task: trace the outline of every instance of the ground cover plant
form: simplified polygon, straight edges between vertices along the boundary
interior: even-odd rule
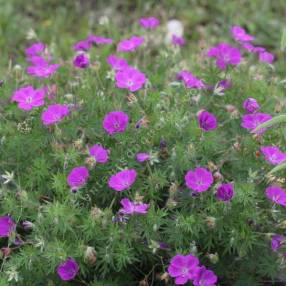
[[[273,125],[285,107],[284,55],[285,41],[280,19],[283,15],[283,1],[265,1],[258,12],[254,3],[238,12],[239,3],[228,1],[209,2],[205,1],[127,2],[94,3],[87,1],[65,3],[61,1],[0,1],[1,46],[0,75],[0,184],[0,230],[1,262],[0,285],[87,285],[91,286],[126,285],[191,285],[198,286],[229,285],[285,285],[285,211],[286,201],[285,170],[286,154],[284,129]],[[253,14],[253,23],[248,17]]]

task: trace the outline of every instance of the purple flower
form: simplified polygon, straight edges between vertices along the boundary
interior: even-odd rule
[[[187,43],[186,42],[184,38],[180,36],[172,35],[172,44],[176,46],[183,46]]]
[[[242,120],[241,127],[248,129],[252,132],[253,132],[253,130],[261,124],[272,119],[272,116],[268,114],[262,113],[256,113],[252,114],[249,114],[243,115]],[[261,134],[265,132],[267,128],[263,128],[255,132],[257,134]]]
[[[200,111],[198,115],[199,127],[203,130],[207,132],[213,130],[217,128],[217,120],[215,116],[213,114],[203,110],[204,111]]]
[[[227,80],[221,80],[220,82],[219,80],[218,87],[223,91],[224,91],[230,88],[231,88],[232,84],[231,81]]]
[[[260,107],[260,106],[257,101],[253,98],[247,98],[243,103],[243,108],[249,113],[253,113],[257,111]]]
[[[138,47],[142,45],[144,41],[144,37],[133,36],[129,39],[127,39],[120,41],[117,47],[117,51],[122,52],[126,52],[135,51]]]
[[[221,43],[216,46],[210,49],[207,54],[208,57],[212,57],[216,58],[216,64],[219,69],[224,70],[226,69],[227,65],[237,65],[239,64],[241,60],[241,56],[240,51],[239,49],[230,45],[226,43]]]
[[[234,195],[233,184],[229,183],[225,183],[227,184],[222,184],[217,188],[216,197],[217,199],[225,202],[230,201],[233,197]]]
[[[90,35],[87,40],[90,44],[94,44],[94,43],[98,45],[108,45],[113,43],[113,39],[109,38],[102,37],[100,36]]]
[[[245,49],[249,52],[252,53],[260,53],[265,51],[265,48],[261,47],[259,47],[255,46],[250,43],[243,43],[242,46]]]
[[[286,153],[281,152],[281,151],[278,147],[272,146],[263,146],[265,147],[261,147],[260,149],[263,154],[265,158],[270,164],[275,165],[281,164],[282,162],[286,161]]]
[[[268,199],[277,204],[280,205],[286,206],[286,195],[285,191],[281,187],[275,186],[271,186],[267,188],[266,189],[266,195]]]
[[[86,51],[90,49],[91,47],[91,43],[87,40],[83,40],[78,42],[73,46],[73,49],[76,51]]]
[[[187,173],[185,177],[185,182],[188,188],[198,192],[203,192],[207,190],[212,184],[214,180],[211,172],[204,168],[199,167],[194,170],[195,171],[189,170]]]
[[[89,57],[85,54],[83,53],[78,55],[74,58],[73,63],[73,64],[75,67],[83,69],[88,67],[90,63],[89,61]]]
[[[183,80],[186,87],[186,88],[203,89],[206,87],[202,80],[201,80],[196,77],[191,73],[187,71],[183,70],[177,74],[177,79],[179,80]]]
[[[121,89],[127,89],[132,92],[134,92],[142,88],[146,81],[146,77],[145,74],[134,68],[130,67],[123,69],[116,72],[115,78],[116,82],[116,86]]]
[[[39,55],[40,53],[44,52],[45,48],[45,46],[42,42],[39,42],[32,44],[30,47],[26,48],[25,53],[28,58],[31,57]]]
[[[143,28],[148,29],[154,30],[160,23],[160,22],[157,18],[153,17],[149,17],[147,18],[141,18],[139,21],[139,23]]]
[[[267,63],[272,64],[274,60],[274,55],[268,52],[264,51],[262,52],[260,52],[259,55],[259,61],[262,62],[263,62]]]
[[[83,166],[79,166],[72,169],[67,178],[67,182],[71,189],[73,190],[77,190],[83,186],[86,182],[89,176],[89,172],[87,168]]]
[[[247,34],[245,30],[241,27],[237,26],[233,26],[231,29],[232,37],[233,35],[234,40],[241,43],[253,41],[255,38],[254,36]]]
[[[0,237],[9,237],[12,232],[16,229],[16,225],[12,218],[9,216],[1,216],[0,219]]]
[[[121,213],[126,214],[132,215],[133,214],[146,214],[148,210],[149,206],[149,204],[137,203],[135,203],[131,201],[127,198],[125,198],[120,201],[120,202],[123,207],[120,211]]]
[[[43,112],[41,118],[44,125],[50,125],[58,123],[64,119],[69,113],[69,110],[67,105],[56,104],[52,104]]]
[[[213,271],[206,269],[206,267],[202,266],[203,267],[199,267],[199,269],[193,282],[194,284],[194,286],[215,286],[217,281],[217,277],[214,273]]]
[[[275,251],[279,250],[283,243],[285,238],[283,235],[273,235],[271,239],[271,247],[273,251]]]
[[[101,145],[97,144],[96,144],[89,148],[89,154],[94,158],[97,163],[99,163],[103,164],[107,162],[109,158],[108,150],[104,149]]]
[[[175,278],[175,284],[177,285],[181,285],[186,284],[189,280],[193,280],[196,276],[198,270],[199,262],[198,258],[190,254],[185,256],[178,254],[172,258],[170,262],[170,264],[168,268],[168,272],[171,277]]]
[[[111,135],[118,133],[123,133],[126,129],[128,125],[129,118],[127,114],[121,111],[115,111],[108,113],[104,118],[103,123],[103,127],[108,134]]]
[[[136,154],[136,160],[139,162],[144,162],[150,160],[150,155],[147,153],[140,153]]]
[[[68,258],[68,259],[59,265],[57,269],[57,272],[62,281],[69,281],[74,279],[77,274],[79,270],[79,267],[76,261],[72,258]]]
[[[127,61],[123,58],[118,57],[115,55],[110,55],[109,57],[108,55],[107,62],[112,68],[113,69],[117,71],[117,70],[121,70],[127,68],[128,66],[128,65]]]
[[[45,90],[44,88],[40,89],[35,89],[30,85],[19,89],[14,92],[12,97],[11,100],[17,102],[20,109],[26,110],[30,110],[34,108],[34,107],[38,107],[44,105]]]
[[[115,190],[120,192],[130,188],[133,184],[135,181],[137,176],[137,172],[133,169],[128,169],[130,170],[125,170],[121,171],[110,177],[108,183],[109,187]]]
[[[30,75],[37,77],[43,78],[47,78],[54,74],[60,66],[59,64],[51,64],[42,59],[40,60],[38,57],[37,62],[38,64],[32,66],[27,67],[27,73]],[[33,63],[35,64],[35,62]]]

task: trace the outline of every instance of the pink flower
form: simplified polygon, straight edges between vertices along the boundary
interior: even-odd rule
[[[94,158],[97,163],[99,163],[103,164],[107,162],[109,158],[108,150],[104,149],[101,145],[97,144],[96,144],[89,148],[89,154]]]
[[[76,51],[85,51],[89,50],[92,46],[90,42],[87,40],[83,40],[78,42],[73,46],[73,49]]]
[[[59,64],[50,64],[44,60],[42,59],[40,64],[32,66],[29,66],[27,69],[27,73],[30,75],[37,77],[43,78],[47,78],[54,74],[60,66]]]
[[[120,202],[123,207],[124,208],[120,209],[120,213],[132,215],[133,214],[146,214],[148,210],[149,206],[149,204],[137,203],[135,203],[131,201],[127,198],[125,198],[120,201]]]
[[[117,71],[117,70],[121,70],[127,68],[128,66],[128,65],[127,61],[123,58],[118,57],[115,55],[111,55],[107,58],[107,62],[112,68],[113,69]]]
[[[140,46],[144,43],[144,37],[133,36],[129,39],[127,39],[120,41],[117,47],[117,51],[122,52],[127,52],[134,51]]]
[[[136,156],[136,160],[139,162],[144,162],[150,159],[150,155],[147,153],[138,153]]]
[[[57,269],[57,272],[62,281],[69,281],[74,279],[77,274],[79,270],[79,267],[76,261],[72,258],[68,258],[68,259],[59,265]]]
[[[172,35],[172,44],[176,46],[183,46],[187,43],[186,42],[184,38],[180,36]]]
[[[118,133],[123,133],[126,129],[128,125],[129,118],[127,114],[121,111],[115,111],[108,113],[104,118],[103,123],[103,127],[108,134],[111,135]]]
[[[154,30],[160,23],[160,22],[157,18],[153,17],[148,17],[150,18],[141,18],[139,21],[139,23],[143,28],[148,29]]]
[[[64,119],[69,113],[69,111],[68,106],[59,104],[52,104],[43,112],[41,118],[44,125],[50,125],[58,123]]]
[[[94,43],[98,45],[106,45],[104,44],[108,45],[113,43],[113,39],[109,38],[102,37],[100,36],[91,35],[88,37],[88,41],[90,44],[94,44]]]
[[[193,75],[192,73],[185,70],[183,70],[177,74],[177,79],[179,80],[183,80],[186,88],[203,89],[207,86],[203,83],[203,81]]]
[[[229,183],[225,183],[227,184],[222,184],[217,188],[216,197],[219,200],[226,202],[230,201],[233,197],[234,195],[233,184]]]
[[[262,62],[263,62],[267,63],[272,64],[274,60],[274,55],[268,52],[264,51],[262,52],[260,52],[259,55],[259,61]]]
[[[187,173],[185,177],[185,181],[188,188],[198,192],[203,192],[209,189],[212,184],[214,180],[211,172],[204,168],[199,167],[194,170],[195,171],[189,170]]]
[[[242,46],[245,49],[249,52],[252,53],[260,53],[265,51],[265,48],[261,47],[259,47],[255,46],[250,43],[243,43]]]
[[[1,216],[0,219],[0,237],[9,237],[12,232],[15,231],[16,227],[16,225],[12,218],[9,216]]]
[[[130,67],[123,69],[116,72],[115,78],[116,82],[116,86],[121,89],[127,89],[132,92],[134,92],[142,88],[146,81],[146,77],[145,74],[134,68]]]
[[[196,276],[199,268],[199,262],[198,258],[190,254],[185,256],[180,254],[178,254],[172,258],[170,262],[170,264],[168,268],[168,272],[171,277],[175,278],[175,284],[177,285],[181,285],[186,284],[189,280],[193,280]]]
[[[38,55],[43,52],[44,52],[45,48],[45,46],[42,42],[39,42],[32,44],[30,47],[26,48],[25,53],[28,58],[31,57]]]
[[[252,114],[247,114],[242,117],[242,120],[241,127],[248,129],[252,132],[253,132],[253,130],[261,124],[272,119],[272,116],[268,114],[262,113],[256,113]],[[261,134],[265,132],[267,130],[264,128],[258,131],[254,132],[257,134]]]
[[[75,67],[83,69],[88,67],[90,63],[89,61],[89,57],[85,54],[83,53],[78,55],[74,58],[73,63],[73,64]]]
[[[227,65],[237,65],[239,64],[241,60],[241,56],[240,51],[239,49],[230,45],[226,43],[221,43],[216,46],[210,49],[207,54],[208,57],[212,57],[216,58],[216,64],[219,69],[224,70],[226,69]]]
[[[201,129],[207,132],[213,130],[217,128],[217,120],[215,116],[213,114],[203,110],[204,111],[199,112],[198,116],[199,126]]]
[[[240,43],[253,41],[255,38],[254,36],[247,34],[245,30],[241,27],[237,26],[233,26],[231,29],[231,32],[233,37],[235,41],[240,42]]]
[[[80,166],[72,169],[67,178],[67,182],[69,186],[70,186],[72,190],[77,190],[83,186],[86,182],[89,176],[89,172],[87,168],[84,166]]]
[[[110,177],[108,183],[109,187],[119,192],[129,189],[133,184],[135,181],[137,176],[137,172],[133,169],[129,169],[131,170],[125,170],[121,171]]]
[[[194,283],[194,286],[215,286],[217,281],[217,277],[213,272],[213,271],[206,269],[207,268],[203,266],[201,267],[200,267],[197,273],[193,283]]]
[[[44,105],[45,90],[44,88],[38,89],[34,89],[33,86],[26,86],[15,91],[12,96],[11,100],[17,102],[20,109],[26,110],[30,110],[34,108],[34,107],[38,107]]]
[[[281,187],[275,186],[271,186],[266,189],[266,197],[273,202],[279,205],[286,206],[286,195],[285,191]]]
[[[247,98],[243,103],[243,108],[249,113],[253,113],[257,111],[260,107],[260,106],[257,101],[253,98]]]
[[[263,154],[265,158],[270,164],[275,165],[281,164],[282,162],[286,161],[286,153],[281,152],[281,151],[278,147],[272,146],[263,146],[265,147],[261,147],[260,149]]]

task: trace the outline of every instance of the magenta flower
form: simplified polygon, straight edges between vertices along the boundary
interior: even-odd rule
[[[261,147],[260,149],[263,154],[265,158],[270,164],[275,165],[281,164],[282,162],[286,161],[286,153],[281,152],[279,148],[274,146],[263,146],[265,147]]]
[[[116,86],[121,89],[127,89],[132,92],[134,92],[142,88],[146,81],[146,77],[145,74],[138,70],[134,68],[130,67],[123,69],[116,72],[115,78],[116,82]]]
[[[71,189],[73,190],[77,190],[83,186],[86,182],[87,181],[89,176],[89,172],[87,168],[83,166],[79,166],[72,169],[67,178],[67,182]]]
[[[193,282],[194,284],[194,286],[215,286],[217,281],[217,277],[214,273],[213,271],[206,269],[206,267],[202,266],[198,268],[199,269]]]
[[[216,58],[216,64],[219,69],[224,70],[226,69],[227,65],[237,65],[239,64],[241,60],[241,56],[240,51],[239,49],[230,45],[226,43],[221,43],[216,46],[210,49],[207,54],[208,57],[212,57]]]
[[[92,45],[91,44],[88,40],[84,40],[77,42],[73,47],[73,49],[76,51],[86,51],[90,49]]]
[[[172,35],[172,44],[176,46],[183,46],[187,43],[186,42],[184,38],[180,36]]]
[[[20,109],[26,110],[30,110],[34,108],[34,107],[38,107],[44,105],[45,90],[44,88],[40,89],[34,89],[33,86],[26,86],[15,91],[12,96],[11,100],[17,102]]]
[[[275,186],[271,186],[267,188],[266,189],[266,195],[268,199],[275,203],[279,205],[286,206],[286,195],[285,191],[281,187]]]
[[[101,145],[97,144],[96,144],[89,148],[89,154],[94,158],[97,163],[99,163],[103,164],[107,162],[109,158],[109,154],[108,150],[104,149]]]
[[[273,235],[271,239],[271,247],[273,251],[275,251],[279,250],[283,243],[284,243],[285,237],[282,235]]]
[[[91,44],[104,45],[108,45],[113,43],[113,39],[109,38],[102,37],[100,36],[90,35],[88,38],[88,42]]]
[[[136,154],[136,160],[139,162],[144,162],[150,160],[150,155],[147,153],[140,153]]]
[[[241,27],[237,26],[233,26],[231,29],[231,32],[233,37],[235,41],[242,43],[246,42],[250,42],[254,40],[255,38],[254,36],[247,34],[245,30]]]
[[[68,258],[68,259],[59,265],[57,269],[57,272],[62,281],[69,281],[74,279],[77,274],[79,270],[79,267],[76,261],[72,258]]]
[[[80,68],[83,69],[88,67],[90,63],[89,61],[89,57],[85,54],[83,53],[78,55],[74,58],[73,63],[73,64],[76,68]]]
[[[133,214],[146,214],[148,210],[149,206],[149,204],[137,203],[135,203],[131,201],[127,198],[125,198],[120,201],[120,202],[123,207],[124,208],[120,209],[120,213],[132,215]]]
[[[37,77],[43,78],[47,78],[54,74],[60,66],[59,64],[50,64],[44,60],[42,59],[41,58],[41,63],[39,64],[27,67],[27,73],[30,75]]]
[[[113,69],[117,71],[117,70],[121,70],[127,68],[128,66],[128,65],[127,61],[123,58],[118,57],[115,55],[110,55],[109,57],[108,55],[107,62],[112,68]]]
[[[32,44],[30,47],[26,48],[25,53],[28,58],[39,55],[40,53],[44,52],[45,48],[45,46],[42,42],[39,42]]]
[[[189,170],[187,173],[185,177],[185,182],[188,188],[198,192],[203,192],[207,190],[212,184],[214,180],[211,172],[204,168],[199,167],[194,170],[195,171]]]
[[[115,111],[108,113],[104,118],[103,123],[103,127],[108,134],[111,135],[118,133],[123,133],[126,129],[128,125],[129,118],[127,114],[121,111]]]
[[[226,202],[230,201],[233,197],[234,195],[234,191],[233,184],[229,183],[225,183],[227,184],[222,184],[217,188],[216,197],[219,200]]]
[[[251,43],[243,43],[242,46],[245,49],[249,52],[252,53],[260,53],[265,51],[265,48],[252,45]]]
[[[253,98],[247,98],[243,103],[243,108],[249,113],[253,113],[257,111],[260,107],[260,106],[257,101]]]
[[[268,52],[264,51],[262,52],[260,52],[259,55],[259,61],[262,62],[263,62],[267,63],[272,64],[274,60],[274,55]]]
[[[224,91],[232,87],[232,85],[231,81],[227,80],[221,80],[220,82],[219,80],[218,87],[222,90],[220,91]]]
[[[0,219],[0,237],[9,237],[12,232],[15,231],[16,227],[16,224],[10,216],[1,216]]]
[[[112,175],[109,179],[108,183],[109,187],[119,192],[129,189],[133,184],[135,181],[137,176],[137,172],[133,169],[127,169],[129,170],[124,170],[119,172],[114,175]]]
[[[268,114],[262,113],[256,113],[252,114],[249,114],[243,115],[242,120],[241,127],[248,129],[252,132],[253,132],[253,130],[261,124],[272,119],[272,116]],[[261,134],[265,132],[267,128],[263,128],[258,131],[254,132],[257,134]]]
[[[146,18],[141,18],[139,21],[139,23],[143,28],[148,29],[154,30],[160,23],[160,21],[155,17],[150,17]]]
[[[170,264],[168,268],[168,272],[171,277],[175,278],[175,284],[177,285],[181,285],[186,284],[189,280],[193,280],[196,276],[199,268],[199,262],[198,258],[190,254],[185,256],[178,254],[172,258],[170,262]]]
[[[67,105],[56,104],[52,104],[43,112],[41,118],[44,125],[50,125],[58,123],[64,119],[69,113],[69,110]]]
[[[129,39],[127,39],[120,41],[117,47],[117,51],[122,52],[129,52],[134,51],[140,46],[144,43],[144,37],[134,36],[133,36]]]
[[[186,88],[203,89],[206,87],[202,80],[201,80],[196,77],[191,73],[187,71],[183,70],[177,74],[177,79],[179,80],[183,80]]]
[[[203,130],[207,132],[213,130],[217,128],[217,120],[215,116],[213,114],[203,110],[199,112],[198,117],[199,127]]]

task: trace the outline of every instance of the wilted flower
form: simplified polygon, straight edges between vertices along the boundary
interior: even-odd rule
[[[67,178],[67,182],[69,186],[70,186],[72,190],[77,190],[85,184],[89,176],[89,172],[87,168],[83,166],[79,166],[72,169]]]
[[[141,18],[139,21],[139,23],[143,28],[148,29],[154,30],[160,23],[160,21],[155,17],[150,17],[146,18]]]
[[[121,199],[120,204],[124,207],[118,211],[122,212],[120,213],[132,215],[133,214],[146,214],[148,210],[149,206],[149,204],[137,203],[131,201],[127,198]]]
[[[130,188],[133,184],[135,181],[137,176],[137,172],[133,169],[129,169],[131,170],[124,170],[117,173],[109,178],[108,183],[109,187],[115,190],[120,192]]]
[[[68,259],[59,265],[57,269],[57,272],[62,281],[69,281],[74,279],[77,274],[79,270],[79,267],[76,261],[72,258],[68,258]]]
[[[213,273],[214,272],[205,268],[207,267],[201,266],[198,270],[196,274],[196,276],[193,282],[194,284],[194,286],[215,286],[217,281],[217,276]]]
[[[275,251],[279,250],[279,249],[282,245],[284,243],[285,237],[282,235],[273,235],[271,238],[271,247],[273,251]]]
[[[88,67],[90,63],[89,62],[89,58],[86,54],[82,53],[78,55],[74,58],[73,63],[73,64],[75,67],[83,69]]]
[[[117,87],[123,89],[127,89],[132,92],[134,92],[142,88],[146,81],[146,77],[145,74],[140,71],[136,69],[131,67],[128,67],[117,71],[115,76],[116,84]]]
[[[1,216],[0,219],[0,237],[9,237],[12,232],[15,231],[16,227],[16,224],[10,216]]]
[[[115,111],[108,113],[104,118],[103,123],[103,127],[108,134],[111,135],[118,133],[123,133],[126,129],[128,125],[129,118],[127,114],[121,111]]]
[[[129,39],[127,39],[120,41],[117,47],[117,51],[122,52],[127,52],[134,51],[140,46],[144,43],[144,37],[134,36],[133,36]]]
[[[204,110],[202,111],[200,111],[198,115],[199,127],[203,130],[207,132],[213,130],[217,128],[217,120],[215,116],[211,113],[208,112]]]
[[[265,158],[269,163],[273,165],[277,165],[280,164],[286,160],[286,153],[281,152],[281,151],[278,147],[272,146],[263,146],[265,147],[261,147],[260,149],[263,154]]]
[[[255,113],[253,114],[249,114],[243,115],[242,120],[241,127],[248,129],[252,132],[256,128],[261,124],[272,119],[272,116],[268,114],[262,113]],[[264,128],[261,129],[255,132],[257,134],[261,134],[265,132],[267,130]]]
[[[147,153],[137,153],[136,156],[136,160],[139,162],[144,162],[149,160],[150,159],[150,155]]]
[[[187,173],[185,177],[185,182],[188,188],[198,192],[203,192],[207,190],[212,185],[213,181],[213,177],[211,172],[204,168],[199,167],[194,170],[195,171],[189,170]]]
[[[241,27],[237,26],[233,26],[231,29],[231,32],[233,37],[235,41],[240,42],[240,43],[253,41],[255,38],[254,36],[247,34],[245,30]]]
[[[181,36],[172,35],[172,44],[176,46],[184,46],[186,43],[185,39]]]
[[[267,198],[271,200],[273,202],[279,205],[286,206],[286,195],[285,191],[281,187],[275,186],[271,186],[267,188],[266,189],[266,194]]]
[[[103,164],[107,162],[109,158],[108,154],[108,150],[104,149],[101,145],[97,144],[96,144],[89,148],[89,152],[90,156],[91,156],[95,159],[96,163],[101,163]]]
[[[44,105],[45,89],[43,88],[39,89],[35,89],[30,85],[19,89],[14,92],[12,97],[11,100],[17,102],[20,109],[26,110],[30,110],[34,108],[34,107],[38,107]]]
[[[50,125],[58,123],[64,119],[69,113],[69,110],[67,105],[56,104],[52,104],[43,112],[41,118],[44,125]]]
[[[109,57],[108,55],[107,62],[112,68],[113,69],[117,71],[117,70],[121,70],[127,68],[128,66],[128,65],[127,61],[123,58],[118,57],[115,55],[110,55]]]
[[[241,56],[240,51],[239,49],[230,45],[226,43],[221,43],[217,45],[217,46],[210,49],[207,54],[208,57],[212,57],[216,58],[216,64],[219,69],[224,70],[226,69],[227,65],[237,65],[239,64],[241,60]]]
[[[253,113],[257,111],[260,107],[260,106],[256,100],[257,99],[251,98],[247,98],[243,103],[243,108],[249,113]]]
[[[234,195],[233,184],[229,183],[225,183],[227,184],[222,184],[217,188],[216,197],[219,200],[226,202],[231,200],[232,199]]]
[[[94,247],[87,246],[84,257],[87,262],[91,265],[95,265],[97,258],[97,254],[94,248]]]

